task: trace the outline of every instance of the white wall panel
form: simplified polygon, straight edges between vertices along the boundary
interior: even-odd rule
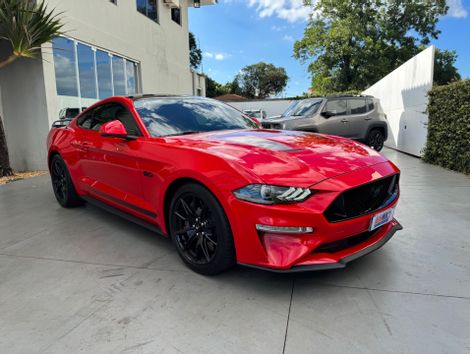
[[[435,47],[431,46],[418,54],[363,92],[363,94],[372,95],[380,99],[382,107],[388,119],[389,127],[389,137],[385,145],[420,157],[426,142],[428,117],[426,111],[428,101],[427,92],[432,88],[434,64],[434,57]]]

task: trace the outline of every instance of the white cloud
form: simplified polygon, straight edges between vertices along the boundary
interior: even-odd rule
[[[447,0],[447,4],[449,8],[447,15],[451,17],[461,18],[465,18],[469,15],[468,14],[467,10],[464,8],[462,0]]]
[[[283,36],[283,40],[285,40],[285,41],[293,43],[295,41],[294,38],[290,35],[285,35]]]
[[[203,55],[205,58],[214,59],[220,61],[224,60],[231,56],[230,54],[222,53],[216,53],[208,52],[204,52]]]
[[[262,18],[266,17],[270,17],[274,15],[281,19],[284,19],[290,22],[294,22],[307,20],[312,13],[312,8],[309,6],[304,6],[303,0],[248,0],[248,5],[251,7],[256,7],[258,15]]]

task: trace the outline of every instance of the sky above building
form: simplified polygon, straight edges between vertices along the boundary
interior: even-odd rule
[[[233,80],[235,76],[244,66],[263,61],[285,68],[290,79],[282,96],[293,96],[301,94],[309,89],[311,80],[306,65],[293,58],[293,45],[295,41],[301,39],[310,13],[310,9],[302,6],[303,0],[219,0],[219,4],[214,6],[206,6],[196,9],[189,9],[189,29],[194,33],[203,52],[203,63],[202,70],[218,82],[223,83]],[[462,77],[470,77],[470,48],[468,44],[470,33],[470,0],[452,0],[448,1],[449,9],[448,14],[439,21],[438,28],[442,31],[439,39],[431,42],[441,49],[455,50],[458,54],[457,67]]]

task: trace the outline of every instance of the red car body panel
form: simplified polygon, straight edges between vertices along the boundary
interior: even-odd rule
[[[245,264],[279,270],[287,270],[297,267],[324,264],[340,264],[341,260],[381,243],[398,224],[395,220],[379,228],[372,237],[361,243],[335,253],[318,253],[314,250],[321,245],[367,232],[371,218],[381,210],[355,218],[335,223],[329,222],[323,214],[336,197],[346,190],[398,173],[398,168],[379,153],[359,143],[343,138],[298,132],[259,130],[220,131],[172,137],[151,137],[135,109],[131,98],[114,97],[99,102],[94,106],[107,102],[117,102],[128,108],[135,118],[143,136],[130,140],[101,136],[99,132],[78,127],[76,117],[67,127],[51,130],[47,141],[49,158],[58,152],[66,162],[78,195],[94,198],[159,227],[164,235],[168,235],[166,220],[166,199],[175,183],[190,179],[200,182],[216,196],[224,210],[231,226],[236,250],[237,262]],[[232,192],[237,189],[255,183],[310,188],[316,192],[304,202],[293,204],[261,205],[237,199]],[[314,227],[311,234],[289,235],[260,233],[255,229],[255,224]],[[399,201],[397,197],[387,208],[393,207]]]

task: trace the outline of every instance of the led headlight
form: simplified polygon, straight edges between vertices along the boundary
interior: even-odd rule
[[[239,199],[255,203],[264,204],[276,204],[302,202],[307,199],[312,194],[311,190],[304,188],[289,187],[269,185],[259,184],[251,184],[234,191],[234,195]]]

